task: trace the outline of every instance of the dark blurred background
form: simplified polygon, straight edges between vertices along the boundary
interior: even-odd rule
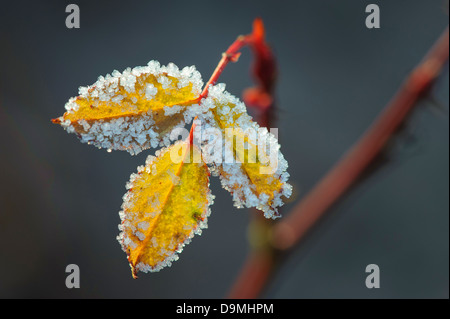
[[[448,1],[363,1],[359,0],[325,1],[24,1],[1,1],[0,13],[0,298],[220,298],[226,295],[248,252],[247,233],[250,211],[234,208],[229,194],[221,188],[217,179],[212,179],[212,190],[216,197],[207,229],[187,246],[172,267],[153,274],[141,274],[139,279],[133,281],[125,255],[116,239],[120,220],[118,214],[128,178],[154,149],[133,157],[123,152],[107,152],[81,143],[49,120],[63,114],[65,101],[77,94],[79,86],[90,85],[101,75],[158,60],[163,64],[173,62],[180,67],[195,64],[206,82],[225,50],[239,34],[250,33],[253,19],[259,15],[265,22],[268,40],[276,53],[280,71],[277,94],[280,109],[277,123],[283,152],[290,165],[291,182],[296,186],[296,202],[323,176],[374,120],[412,69],[420,60],[448,24]],[[404,133],[398,137],[389,152],[390,163],[366,180],[340,202],[288,258],[262,296],[268,298],[449,298],[449,171],[448,72],[444,73],[433,89],[430,97],[420,102]],[[238,64],[230,64],[220,79],[231,93],[239,96],[244,88],[252,85],[249,69],[251,54],[246,48]],[[370,3],[379,4],[381,12],[381,29],[370,30],[365,27],[365,6]],[[65,8],[70,3],[78,3],[81,13],[81,29],[67,29]],[[81,289],[67,289],[65,267],[73,262],[81,269]],[[373,263],[379,265],[381,272],[381,289],[367,289],[365,267]],[[283,211],[286,215],[294,203],[289,203]]]

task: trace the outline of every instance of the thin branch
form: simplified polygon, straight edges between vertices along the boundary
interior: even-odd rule
[[[269,243],[270,236],[270,232],[273,227],[274,221],[267,219],[258,211],[252,209],[251,219],[249,226],[249,235],[254,238],[250,240],[251,248],[246,260],[232,286],[228,294],[228,298],[237,299],[250,298],[254,298],[258,297],[259,292],[263,290],[266,283],[274,272],[276,265],[278,255],[278,251]]]
[[[280,221],[274,228],[275,242],[278,248],[288,249],[298,242],[311,227],[326,211],[334,203],[356,182],[358,178],[384,148],[389,140],[402,124],[419,99],[424,96],[445,65],[449,54],[449,32],[447,28],[425,58],[412,72],[378,118],[354,146],[350,150],[334,167],[301,201],[286,218]]]
[[[257,298],[259,294],[264,288],[266,283],[273,272],[275,266],[273,255],[267,252],[251,251],[240,271],[240,273],[233,284],[227,298],[236,299],[252,299]]]
[[[215,84],[225,68],[229,62],[237,62],[239,58],[241,49],[252,42],[252,34],[248,35],[240,36],[230,45],[226,52],[222,53],[222,57],[215,70],[206,84],[203,91],[200,96],[200,99],[206,97],[210,86]]]
[[[369,129],[341,160],[331,170],[292,210],[287,216],[273,226],[273,245],[281,252],[286,252],[292,249],[338,199],[342,197],[358,179],[373,161],[383,150],[388,142],[400,127],[420,98],[424,96],[441,72],[448,60],[449,52],[449,32],[447,28],[423,60],[409,76],[378,118]],[[273,260],[257,258],[258,252],[251,252],[228,297],[233,298],[257,298],[266,285],[272,273],[263,270],[269,267],[274,273]]]

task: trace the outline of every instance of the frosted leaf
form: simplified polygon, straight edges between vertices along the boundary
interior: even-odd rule
[[[210,86],[208,97],[200,102],[203,112],[197,116],[201,122],[201,136],[202,154],[206,163],[210,165],[212,174],[220,176],[222,186],[231,193],[236,207],[254,207],[262,211],[267,218],[279,218],[278,208],[284,204],[282,197],[289,198],[293,189],[287,181],[289,177],[287,170],[288,165],[282,154],[276,137],[265,128],[261,128],[247,113],[245,105],[236,97],[225,91],[225,85]]]
[[[134,155],[148,148],[164,144],[172,129],[188,124],[194,117],[190,108],[192,103],[200,94],[203,83],[200,74],[193,66],[184,68],[181,72],[173,63],[163,67],[156,61],[150,61],[147,66],[128,68],[122,72],[114,70],[111,75],[100,76],[93,85],[79,88],[79,96],[69,99],[65,106],[66,114],[52,121],[59,124],[70,133],[76,133],[82,142],[86,142],[99,148],[105,148],[113,150],[126,150]],[[198,104],[194,104],[195,111],[200,111]],[[184,114],[188,110],[189,115]]]
[[[137,272],[158,271],[164,267],[170,266],[172,262],[178,259],[177,255],[191,240],[195,234],[200,234],[202,229],[207,228],[207,219],[211,213],[209,207],[212,203],[214,197],[210,194],[208,169],[204,163],[196,163],[190,158],[200,154],[200,149],[184,141],[180,141],[167,148],[162,149],[146,160],[145,166],[138,168],[138,173],[130,175],[130,180],[127,186],[128,191],[124,197],[123,209],[119,214],[122,222],[119,228],[121,232],[118,238],[123,250],[126,252],[135,277]],[[171,149],[181,147],[183,157],[190,157],[188,161],[181,161],[177,163],[171,160]]]

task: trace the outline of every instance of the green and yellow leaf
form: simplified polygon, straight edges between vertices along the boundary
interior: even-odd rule
[[[176,127],[184,126],[193,116],[185,114],[187,109],[196,101],[200,94],[203,83],[200,75],[193,66],[179,70],[172,62],[167,66],[161,66],[155,61],[150,61],[146,67],[127,68],[123,73],[115,71],[110,75],[99,77],[98,81],[89,87],[80,87],[78,96],[69,100],[66,106],[67,113],[52,122],[60,124],[70,133],[76,133],[82,141],[98,147],[113,150],[126,150],[135,155],[144,149],[169,144],[169,134]]]
[[[214,199],[209,190],[209,171],[202,159],[200,149],[186,141],[178,142],[162,151],[156,153],[156,157],[149,156],[145,166],[138,167],[138,173],[131,175],[130,181],[127,185],[128,191],[124,196],[124,202],[120,214],[122,222],[120,226],[121,232],[118,239],[127,254],[134,278],[138,271],[149,272],[157,271],[166,266],[170,266],[172,262],[178,259],[177,255],[195,234],[200,234],[202,229],[207,227],[207,218],[209,214],[209,207]]]

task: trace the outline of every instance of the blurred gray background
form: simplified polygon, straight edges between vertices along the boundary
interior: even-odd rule
[[[116,239],[120,220],[118,214],[128,178],[154,149],[133,157],[123,152],[107,152],[81,143],[49,120],[63,114],[65,101],[77,94],[79,86],[90,85],[101,75],[158,60],[163,64],[173,62],[180,67],[195,64],[206,82],[225,50],[238,35],[250,32],[253,19],[259,15],[265,22],[268,40],[276,53],[280,71],[277,94],[280,109],[277,122],[283,152],[290,165],[291,180],[297,191],[296,202],[321,178],[366,129],[448,24],[447,1],[403,1],[214,1],[1,1],[0,13],[0,298],[220,298],[226,295],[248,253],[247,234],[249,211],[234,208],[229,194],[221,188],[217,179],[212,179],[212,190],[216,197],[207,229],[187,246],[173,266],[154,274],[141,274],[139,279],[133,281],[125,255]],[[446,71],[427,99],[421,102],[408,124],[406,133],[397,138],[389,154],[391,162],[363,183],[337,205],[285,262],[264,293],[264,298],[449,298],[449,168],[448,75]],[[250,51],[245,49],[238,64],[230,64],[220,79],[236,96],[253,83],[249,75]],[[381,11],[381,29],[371,31],[365,27],[365,6],[370,3],[379,4]],[[365,266],[373,262],[381,268],[381,289],[365,288]],[[73,262],[81,268],[81,288],[69,290],[65,285],[65,267]],[[81,11],[81,29],[67,29],[65,7],[70,3],[78,4]],[[289,203],[284,210],[286,215],[294,203]]]

